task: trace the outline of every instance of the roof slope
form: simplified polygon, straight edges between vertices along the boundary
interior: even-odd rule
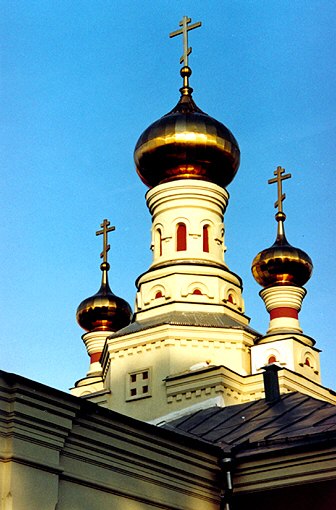
[[[141,331],[163,325],[185,326],[213,328],[220,328],[239,329],[244,330],[256,335],[260,336],[256,331],[249,326],[229,316],[222,313],[198,312],[192,312],[172,311],[139,321],[134,321],[124,328],[123,328],[112,334],[109,338],[114,338],[123,336]]]
[[[289,442],[301,439],[309,440],[322,434],[326,438],[336,435],[336,406],[313,398],[297,392],[282,395],[278,401],[270,403],[264,399],[222,408],[214,407],[198,411],[163,425],[167,429],[174,430],[187,436],[193,436],[220,447],[227,451],[244,445],[243,449],[248,449],[256,445]]]

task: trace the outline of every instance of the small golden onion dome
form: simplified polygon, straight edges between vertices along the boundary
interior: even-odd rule
[[[149,126],[141,135],[137,142],[134,153],[134,158],[137,172],[143,182],[149,187],[173,180],[190,178],[207,180],[223,187],[227,186],[233,179],[238,169],[240,161],[240,152],[238,144],[234,136],[225,125],[200,110],[192,99],[192,87],[185,86],[180,89],[181,93],[181,98],[173,110]],[[190,67],[182,67],[181,76],[187,79],[191,75]]]
[[[79,325],[86,331],[110,331],[114,332],[126,326],[131,322],[132,312],[130,305],[123,299],[113,294],[109,286],[107,272],[110,266],[106,261],[100,265],[103,272],[101,287],[97,293],[81,302],[77,309],[76,318]]]
[[[283,224],[282,222],[285,218],[285,213],[278,213],[276,216],[279,222],[278,233],[275,243],[270,247],[260,252],[254,259],[252,265],[252,273],[255,280],[263,287],[267,287],[275,285],[292,285],[303,286],[310,278],[313,268],[312,260],[303,250],[294,247],[289,244],[285,236]]]

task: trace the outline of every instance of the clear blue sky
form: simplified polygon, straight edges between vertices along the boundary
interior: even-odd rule
[[[314,337],[322,353],[323,384],[335,387],[334,372],[336,353],[334,297],[335,279],[335,239],[334,232],[336,111],[335,48],[336,5],[334,1],[300,0],[203,0],[33,1],[2,0],[1,140],[2,203],[0,273],[1,308],[0,367],[65,390],[88,370],[88,359],[74,315],[79,302],[99,290],[101,239],[94,236],[103,218],[108,217],[117,228],[110,238],[111,288],[134,305],[135,278],[148,268],[151,258],[149,249],[151,220],[144,201],[145,187],[134,172],[133,151],[137,138],[149,124],[170,110],[179,99],[181,40],[167,37],[185,14],[204,25],[191,33],[191,83],[198,106],[227,125],[239,141],[243,160],[235,181],[229,187],[231,198],[226,218],[227,264],[243,278],[246,311],[254,328],[265,333],[269,318],[249,269],[257,252],[273,243],[275,236],[274,205],[275,188],[266,184],[278,164],[294,175],[285,182],[286,233],[290,243],[307,251],[315,264],[300,317],[305,333]]]

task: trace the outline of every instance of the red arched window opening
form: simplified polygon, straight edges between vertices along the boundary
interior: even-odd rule
[[[177,225],[176,242],[176,250],[179,251],[185,251],[187,248],[187,231],[186,226],[184,223],[180,223]]]
[[[155,299],[157,299],[163,297],[162,293],[163,292],[159,291],[155,294]]]
[[[273,355],[269,357],[268,360],[268,364],[274,363],[278,360],[276,360],[276,356]]]
[[[202,294],[201,290],[196,288],[193,292],[192,294],[195,295],[202,295]]]
[[[229,294],[228,297],[227,301],[232,304],[235,304],[234,299],[232,294]]]
[[[204,225],[203,228],[203,252],[209,252],[209,227],[208,225]]]
[[[308,356],[305,360],[305,363],[304,364],[309,367],[311,366],[311,364],[309,359]]]

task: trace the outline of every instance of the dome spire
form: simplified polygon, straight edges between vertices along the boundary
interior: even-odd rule
[[[294,247],[290,245],[285,236],[284,227],[284,223],[286,216],[283,210],[283,202],[287,196],[282,191],[282,181],[291,177],[291,174],[285,174],[285,169],[279,166],[274,172],[275,177],[268,181],[269,184],[277,183],[278,198],[274,205],[278,210],[275,216],[278,223],[277,236],[273,245],[269,248],[262,250],[255,258],[252,264],[252,272],[255,279],[261,286],[266,287],[273,285],[293,285],[302,286],[309,280],[312,270],[312,263],[310,258],[303,250]]]
[[[286,197],[282,190],[282,181],[291,177],[291,174],[285,174],[285,169],[279,166],[274,172],[275,177],[267,181],[269,185],[277,182],[277,190],[278,198],[274,205],[277,210],[275,218],[278,223],[276,240],[272,246],[261,251],[254,259],[252,265],[252,272],[255,279],[263,288],[260,294],[270,314],[270,322],[268,334],[278,330],[293,330],[302,332],[299,324],[298,315],[306,292],[303,286],[310,278],[313,267],[311,259],[304,251],[289,244],[284,234],[284,223],[286,216],[283,210],[283,202]]]
[[[76,387],[85,386],[89,377],[92,385],[92,377],[99,378],[94,380],[98,385],[95,391],[100,388],[102,368],[101,369],[100,359],[107,337],[116,331],[126,326],[131,322],[132,312],[130,305],[123,299],[113,294],[109,286],[108,279],[108,273],[110,266],[107,259],[107,255],[110,248],[108,241],[108,233],[115,230],[115,226],[110,226],[110,222],[105,218],[101,225],[101,230],[96,231],[96,236],[103,235],[103,249],[100,256],[103,260],[100,266],[102,274],[101,286],[96,294],[83,300],[77,308],[76,316],[78,324],[85,330],[82,339],[86,347],[90,360],[90,367],[86,377],[76,383]]]
[[[96,231],[96,236],[103,235],[103,250],[100,255],[103,260],[100,266],[102,273],[102,287],[108,287],[108,272],[110,268],[110,264],[108,263],[107,256],[109,249],[110,251],[110,246],[108,243],[108,233],[114,231],[116,227],[112,226],[110,228],[110,220],[104,219],[102,225],[101,223],[102,230]]]
[[[278,223],[277,236],[278,241],[285,238],[284,227],[284,223],[286,216],[283,210],[283,202],[286,198],[286,194],[282,192],[282,181],[288,179],[292,177],[290,173],[285,174],[285,169],[280,166],[274,171],[275,178],[269,179],[267,184],[277,183],[277,192],[278,196],[277,200],[273,206],[278,209],[277,213],[275,214],[275,218]]]
[[[180,59],[180,64],[184,64],[180,72],[183,79],[183,85],[180,90],[183,95],[191,95],[192,89],[189,85],[189,78],[192,72],[188,64],[188,58],[192,51],[192,47],[188,45],[188,32],[201,26],[202,24],[201,22],[197,22],[191,25],[191,19],[184,15],[182,19],[179,23],[179,26],[182,28],[170,33],[169,36],[171,38],[179,35],[183,35],[183,53]]]
[[[114,332],[129,324],[132,313],[130,306],[127,302],[113,293],[110,288],[108,280],[108,273],[110,266],[107,260],[107,256],[110,246],[108,243],[108,233],[114,231],[115,227],[110,225],[110,221],[105,218],[101,224],[102,229],[96,232],[96,236],[103,235],[103,249],[100,256],[103,260],[100,266],[102,273],[102,277],[101,286],[97,293],[81,302],[77,310],[76,316],[79,324],[85,331],[105,331]]]

